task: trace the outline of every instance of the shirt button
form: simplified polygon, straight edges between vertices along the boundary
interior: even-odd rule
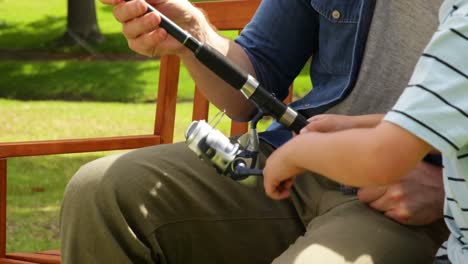
[[[341,13],[337,10],[334,10],[332,13],[332,17],[335,19],[339,19],[341,17]]]

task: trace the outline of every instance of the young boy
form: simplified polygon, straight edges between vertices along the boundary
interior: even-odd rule
[[[361,186],[382,185],[398,181],[426,155],[437,150],[442,153],[444,168],[444,185],[446,194],[445,211],[445,220],[452,234],[443,249],[448,249],[445,256],[439,253],[435,263],[468,263],[468,0],[446,0],[440,9],[440,25],[419,61],[408,86],[394,107],[387,115],[350,116],[322,115],[309,119],[310,123],[299,135],[278,149],[268,158],[264,171],[264,182],[266,194],[275,199],[287,198],[296,176],[306,170],[313,171],[345,184],[353,186]]]

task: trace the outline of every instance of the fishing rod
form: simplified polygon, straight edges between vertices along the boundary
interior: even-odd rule
[[[259,82],[252,76],[235,64],[225,56],[208,44],[201,42],[188,33],[148,3],[146,3],[147,9],[146,13],[155,12],[161,19],[159,26],[167,31],[167,33],[177,40],[192,52],[198,60],[219,77],[236,89],[240,91],[248,99],[254,102],[259,109],[266,115],[270,115],[281,124],[290,130],[299,133],[301,129],[308,124],[307,119],[302,115],[278,99],[271,93],[261,86]]]

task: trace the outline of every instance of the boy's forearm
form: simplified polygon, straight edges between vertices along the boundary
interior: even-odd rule
[[[370,115],[366,115],[352,116],[352,122],[353,128],[371,128],[375,127],[381,122],[385,115],[383,114],[368,114]]]
[[[286,155],[291,163],[300,168],[315,172],[347,185],[356,186],[367,186],[371,185],[382,184],[383,179],[379,178],[370,178],[365,176],[370,175],[374,175],[375,167],[375,162],[368,158],[374,156],[375,143],[373,140],[370,129],[353,129],[332,133],[308,133],[295,138],[284,146],[288,151]]]
[[[369,186],[386,184],[397,181],[415,165],[431,148],[426,143],[398,127],[386,124],[375,128],[354,129],[332,133],[309,133],[298,136],[282,147],[285,151],[283,155],[294,166],[319,173],[341,183],[354,186]]]

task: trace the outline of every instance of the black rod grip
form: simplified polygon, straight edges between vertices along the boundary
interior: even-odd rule
[[[248,75],[245,71],[235,64],[231,62],[228,58],[215,49],[209,45],[205,43],[200,46],[194,53],[196,58],[209,69],[215,73],[218,76],[239,91],[247,81]]]
[[[161,20],[159,27],[160,27],[166,30],[169,35],[173,37],[178,41],[184,44],[189,36],[186,32],[179,27],[166,17],[160,13],[159,13]]]
[[[261,85],[260,84],[250,98],[254,102],[255,102],[260,109],[267,114],[273,117],[284,126],[290,130],[299,133],[301,129],[307,125],[308,123],[307,119],[301,114],[289,107],[261,86]],[[285,118],[285,113],[287,116],[288,111],[296,114],[294,118],[291,116]]]
[[[309,124],[309,123],[305,117],[301,114],[299,112],[296,118],[295,118],[293,123],[290,125],[289,125],[288,129],[295,132],[295,133],[299,134],[302,129],[303,128]]]

